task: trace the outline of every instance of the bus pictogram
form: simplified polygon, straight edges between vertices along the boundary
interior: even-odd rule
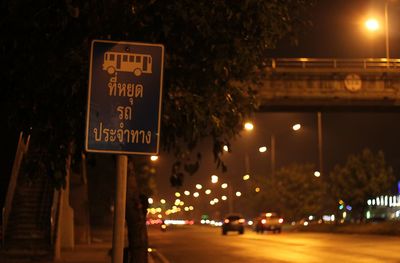
[[[111,75],[117,72],[132,72],[135,76],[139,76],[143,73],[152,74],[152,59],[151,55],[145,54],[140,54],[120,52],[113,52],[105,52],[104,57],[103,70],[107,71],[107,73]]]

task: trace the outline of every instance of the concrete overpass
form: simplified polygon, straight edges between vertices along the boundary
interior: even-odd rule
[[[262,86],[257,90],[261,111],[400,111],[400,59],[326,59],[304,58],[279,58],[269,60],[262,74]]]

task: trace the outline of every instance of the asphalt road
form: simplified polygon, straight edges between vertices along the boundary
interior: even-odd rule
[[[283,263],[288,262],[342,262],[346,263],[357,262],[367,263],[372,262],[400,262],[400,237],[384,236],[312,233],[292,233],[284,232],[280,234],[265,233],[261,235],[249,230],[242,235],[235,233],[229,232],[227,236],[222,236],[220,228],[214,228],[206,226],[186,226],[182,227],[170,227],[165,233],[156,228],[149,227],[149,244],[171,263],[233,263],[238,262],[242,263],[275,262]]]

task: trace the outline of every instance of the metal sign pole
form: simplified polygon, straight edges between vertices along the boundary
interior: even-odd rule
[[[117,169],[116,188],[114,210],[113,238],[112,255],[112,263],[123,263],[124,237],[125,221],[126,199],[127,175],[127,162],[128,158],[127,155],[117,155]]]

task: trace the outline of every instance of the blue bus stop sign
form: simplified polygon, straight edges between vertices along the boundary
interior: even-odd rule
[[[89,152],[124,154],[145,154],[154,155],[158,154],[160,134],[161,100],[162,94],[164,47],[158,44],[149,44],[141,43],[94,40],[91,47],[89,84],[86,123],[85,149]]]

